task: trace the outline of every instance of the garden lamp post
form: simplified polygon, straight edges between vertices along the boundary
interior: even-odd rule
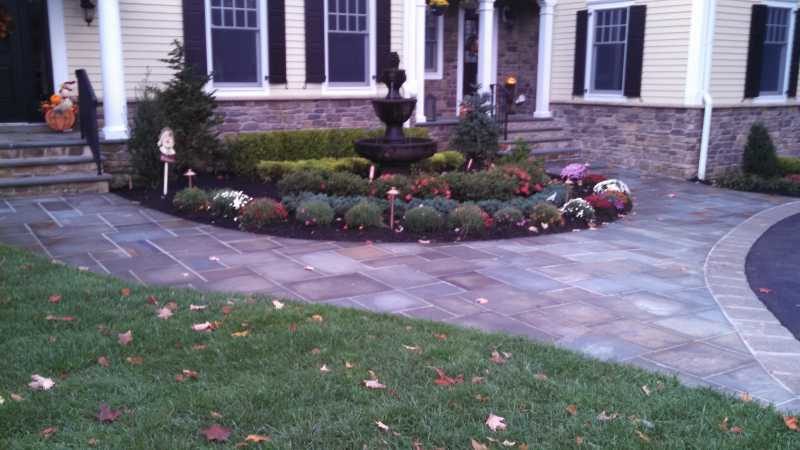
[[[395,206],[395,200],[399,192],[395,187],[391,187],[387,192],[390,208],[390,229],[394,230],[394,226],[395,212],[394,214]]]
[[[193,180],[196,175],[196,174],[190,167],[184,174],[185,178],[186,176],[188,180],[188,187],[191,188],[193,187]]]

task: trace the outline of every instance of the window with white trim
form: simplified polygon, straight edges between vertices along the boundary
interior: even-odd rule
[[[328,59],[327,78],[330,83],[341,85],[364,85],[369,84],[370,60],[370,37],[369,32],[370,26],[368,4],[368,0],[327,0],[327,43]]]
[[[768,7],[767,12],[767,17],[763,50],[760,83],[760,95],[784,95],[786,88],[787,68],[790,51],[790,34],[792,23],[792,9],[780,7]]]
[[[427,79],[442,79],[443,52],[443,27],[444,17],[441,15],[434,15],[429,9],[426,14],[425,33],[425,74]]]
[[[264,0],[210,0],[210,38],[211,58],[215,84],[251,86],[260,85],[263,78],[262,58],[262,29],[261,10],[264,6]]]
[[[589,75],[587,79],[589,84],[588,91],[592,93],[622,95],[623,91],[628,34],[628,7],[624,8],[604,9],[592,10],[591,16],[589,37],[590,41],[589,50],[590,54]]]

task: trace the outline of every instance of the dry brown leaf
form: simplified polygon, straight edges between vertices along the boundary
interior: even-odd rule
[[[87,441],[87,445],[88,445],[91,447],[95,447],[97,446],[99,441],[95,438],[91,438]]]
[[[317,348],[312,348],[310,351],[311,354],[317,355],[321,353],[321,349]]]
[[[345,361],[345,368],[347,369],[351,369],[355,367],[356,366],[352,363],[348,361]]]
[[[99,422],[106,423],[110,423],[116,421],[121,414],[121,411],[117,410],[111,410],[107,404],[104,403],[99,406],[99,411],[96,416],[96,418]]]
[[[503,417],[498,416],[491,412],[487,418],[485,423],[490,430],[494,432],[500,430],[505,430],[507,426]]]
[[[477,400],[482,403],[485,403],[489,401],[490,399],[490,397],[485,395],[479,394],[477,394],[473,397]]]
[[[288,329],[290,333],[295,333],[297,330],[297,324],[295,323],[291,323],[288,328]]]
[[[120,345],[127,346],[133,340],[132,331],[133,330],[128,330],[127,332],[118,334],[118,341]]]
[[[491,354],[490,361],[496,364],[501,365],[505,364],[507,362],[507,358],[502,355],[497,351],[493,351]]]
[[[235,332],[230,335],[233,337],[245,337],[249,336],[250,332],[249,330],[245,330],[241,331]]]
[[[18,402],[25,400],[23,399],[25,398],[20,395],[15,393],[11,393],[10,396],[10,397],[13,401]]]
[[[752,400],[752,396],[747,392],[742,392],[739,397],[744,402],[751,402]]]
[[[55,385],[54,381],[50,378],[43,377],[37,374],[34,374],[30,376],[32,380],[29,384],[29,387],[33,390],[42,390],[44,391],[52,389]]]
[[[158,301],[156,297],[152,295],[148,295],[146,299],[147,303],[151,305],[157,305],[158,303]]]
[[[126,360],[129,364],[134,365],[139,365],[143,364],[143,357],[139,356],[130,356],[132,357],[127,357]]]
[[[214,418],[220,419],[224,416],[222,414],[217,411],[211,411],[210,414],[211,417]]]
[[[582,445],[584,441],[583,437],[579,436],[577,436],[576,435],[575,440],[577,446],[581,446]]]
[[[546,374],[542,373],[536,373],[534,376],[535,379],[541,381],[547,381],[549,378]]]
[[[725,417],[719,425],[719,429],[726,432],[729,431],[729,418],[727,417]]]
[[[420,353],[422,351],[421,347],[417,346],[410,346],[403,344],[404,349],[408,350],[408,351],[416,353]]]
[[[472,384],[482,384],[485,382],[485,378],[484,377],[474,376],[473,377],[471,381]]]
[[[472,450],[489,450],[489,449],[488,445],[479,442],[474,439],[470,438],[471,444],[471,446]]]
[[[217,442],[226,442],[232,431],[228,428],[223,427],[217,424],[213,424],[211,427],[201,430],[201,434],[205,436],[206,440],[210,442],[212,441]]]
[[[375,421],[376,426],[382,431],[388,432],[390,429],[390,427],[389,427],[381,421]]]
[[[159,319],[166,320],[170,318],[173,314],[173,311],[169,308],[165,307],[157,310],[157,316]]]
[[[131,293],[131,289],[129,288],[122,288],[120,291],[120,295],[123,297],[129,297]]]
[[[57,304],[61,302],[62,298],[62,296],[58,294],[52,294],[54,295],[50,295],[48,301],[53,304]]]
[[[97,359],[97,363],[101,366],[106,368],[110,366],[110,362],[108,358],[105,356],[101,356]]]
[[[230,315],[234,308],[231,306],[226,306],[228,305],[221,307],[221,313],[222,311],[223,315]]]
[[[212,323],[207,321],[203,323],[193,324],[192,326],[192,330],[198,332],[210,332],[214,330],[216,328],[214,323]]]
[[[607,414],[605,410],[604,410],[595,418],[600,421],[610,421],[616,419],[619,415],[620,414],[616,413]]]
[[[797,416],[783,416],[783,419],[785,424],[789,430],[796,431],[800,431],[800,427],[798,424],[798,420]],[[12,395],[12,400],[13,398],[13,393]]]
[[[315,314],[311,316],[311,320],[317,322],[323,322],[324,320],[323,316],[322,316],[318,314]]]
[[[569,405],[565,407],[566,412],[570,415],[572,416],[576,416],[577,414],[577,405],[575,404],[569,404]]]
[[[635,430],[636,435],[643,441],[645,442],[649,442],[652,440],[647,435],[642,432],[638,430]]]
[[[44,439],[48,439],[59,430],[55,427],[47,427],[40,431],[40,436]]]
[[[273,300],[272,303],[275,309],[278,310],[283,309],[285,305],[285,304],[277,300]]]
[[[325,373],[327,373],[331,371],[332,370],[328,368],[326,364],[324,364],[319,368],[320,372]]]
[[[198,305],[190,304],[190,311],[202,311],[206,309],[207,309],[208,306],[206,305]]]
[[[447,340],[447,334],[441,333],[433,333],[433,336],[438,340],[442,341]]]
[[[191,348],[196,351],[201,351],[206,349],[209,347],[205,344],[193,344]]]
[[[174,379],[178,382],[182,382],[191,379],[196,381],[199,377],[199,373],[195,371],[186,369],[183,369],[180,374],[177,374]]]
[[[77,319],[73,316],[62,316],[48,315],[44,318],[48,321],[54,321],[71,322],[76,320]]]
[[[743,432],[744,431],[743,428],[742,428],[738,426],[732,426],[730,430],[731,433],[739,434]]]
[[[437,377],[434,381],[435,384],[442,386],[449,386],[463,383],[463,375],[459,375],[456,377],[451,377],[446,374],[443,369],[438,368],[434,368],[437,374]]]
[[[385,389],[386,387],[385,385],[381,383],[376,379],[372,379],[368,380],[363,380],[362,382],[364,386],[370,389]]]
[[[642,391],[646,396],[650,396],[651,395],[651,391],[647,384],[640,387]]]
[[[260,443],[263,442],[268,442],[272,441],[270,436],[254,434],[249,434],[245,439],[246,442]]]
[[[171,301],[166,304],[165,305],[166,308],[168,308],[174,312],[177,311],[178,307],[178,305],[176,302],[172,301]]]

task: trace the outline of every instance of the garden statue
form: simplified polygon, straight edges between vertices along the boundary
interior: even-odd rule
[[[168,191],[168,183],[169,163],[176,163],[174,147],[175,143],[173,131],[168,127],[164,127],[159,135],[158,146],[161,154],[160,157],[161,161],[164,162],[164,173],[163,196],[166,196]]]

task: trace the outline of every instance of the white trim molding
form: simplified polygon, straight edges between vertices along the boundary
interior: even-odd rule
[[[425,70],[425,80],[443,80],[444,50],[444,15],[434,16],[436,23],[436,45],[437,49],[436,58],[436,71],[431,71]],[[426,17],[426,23],[427,21],[427,15]],[[424,56],[423,61],[424,63]]]
[[[699,106],[703,104],[703,95],[708,89],[712,60],[712,52],[715,21],[715,0],[692,0],[692,11],[686,81],[685,102],[686,106]]]
[[[455,116],[459,117],[461,103],[463,102],[463,95],[464,57],[464,48],[465,44],[464,39],[464,30],[465,12],[463,8],[459,8],[458,13],[458,25],[457,30],[458,34],[457,49],[458,53],[457,58],[457,77],[456,84],[457,88],[456,97],[456,103]]]
[[[411,54],[415,60],[414,71],[414,79],[417,80],[416,93],[417,102],[415,109],[415,123],[426,123],[425,108],[425,65],[424,61],[425,55],[425,35],[426,33],[425,20],[428,7],[426,0],[416,0],[415,4],[414,23],[415,36],[413,50]]]
[[[64,7],[63,0],[47,0],[47,7],[49,34],[50,38],[49,40],[53,82],[54,86],[54,92],[58,90],[61,84],[71,79],[69,75],[64,18]]]
[[[97,3],[98,9],[98,15],[101,61],[101,75],[103,86],[103,103],[104,125],[103,132],[105,139],[128,139],[129,133],[127,115],[127,106],[124,73],[124,64],[121,33],[121,25],[119,0],[104,0]]]
[[[328,21],[329,15],[328,10],[329,0],[324,0],[324,24],[325,80],[322,84],[322,96],[345,96],[362,94],[366,92],[373,96],[377,95],[377,79],[380,74],[376,74],[377,68],[377,53],[376,45],[377,41],[376,6],[376,0],[367,0],[367,21],[368,35],[367,40],[368,54],[366,83],[354,85],[331,83],[329,73],[329,26]]]
[[[557,2],[556,0],[538,0],[540,9],[539,28],[537,72],[536,97],[536,106],[534,114],[534,118],[552,118],[552,113],[550,110],[550,96],[552,69],[552,54],[555,6]]]
[[[495,34],[496,14],[494,0],[479,0],[479,22],[478,26],[479,30],[478,37],[479,42],[477,80],[480,92],[487,93],[490,91],[490,85],[495,83],[494,77],[496,73],[496,67],[494,55],[496,32]]]

